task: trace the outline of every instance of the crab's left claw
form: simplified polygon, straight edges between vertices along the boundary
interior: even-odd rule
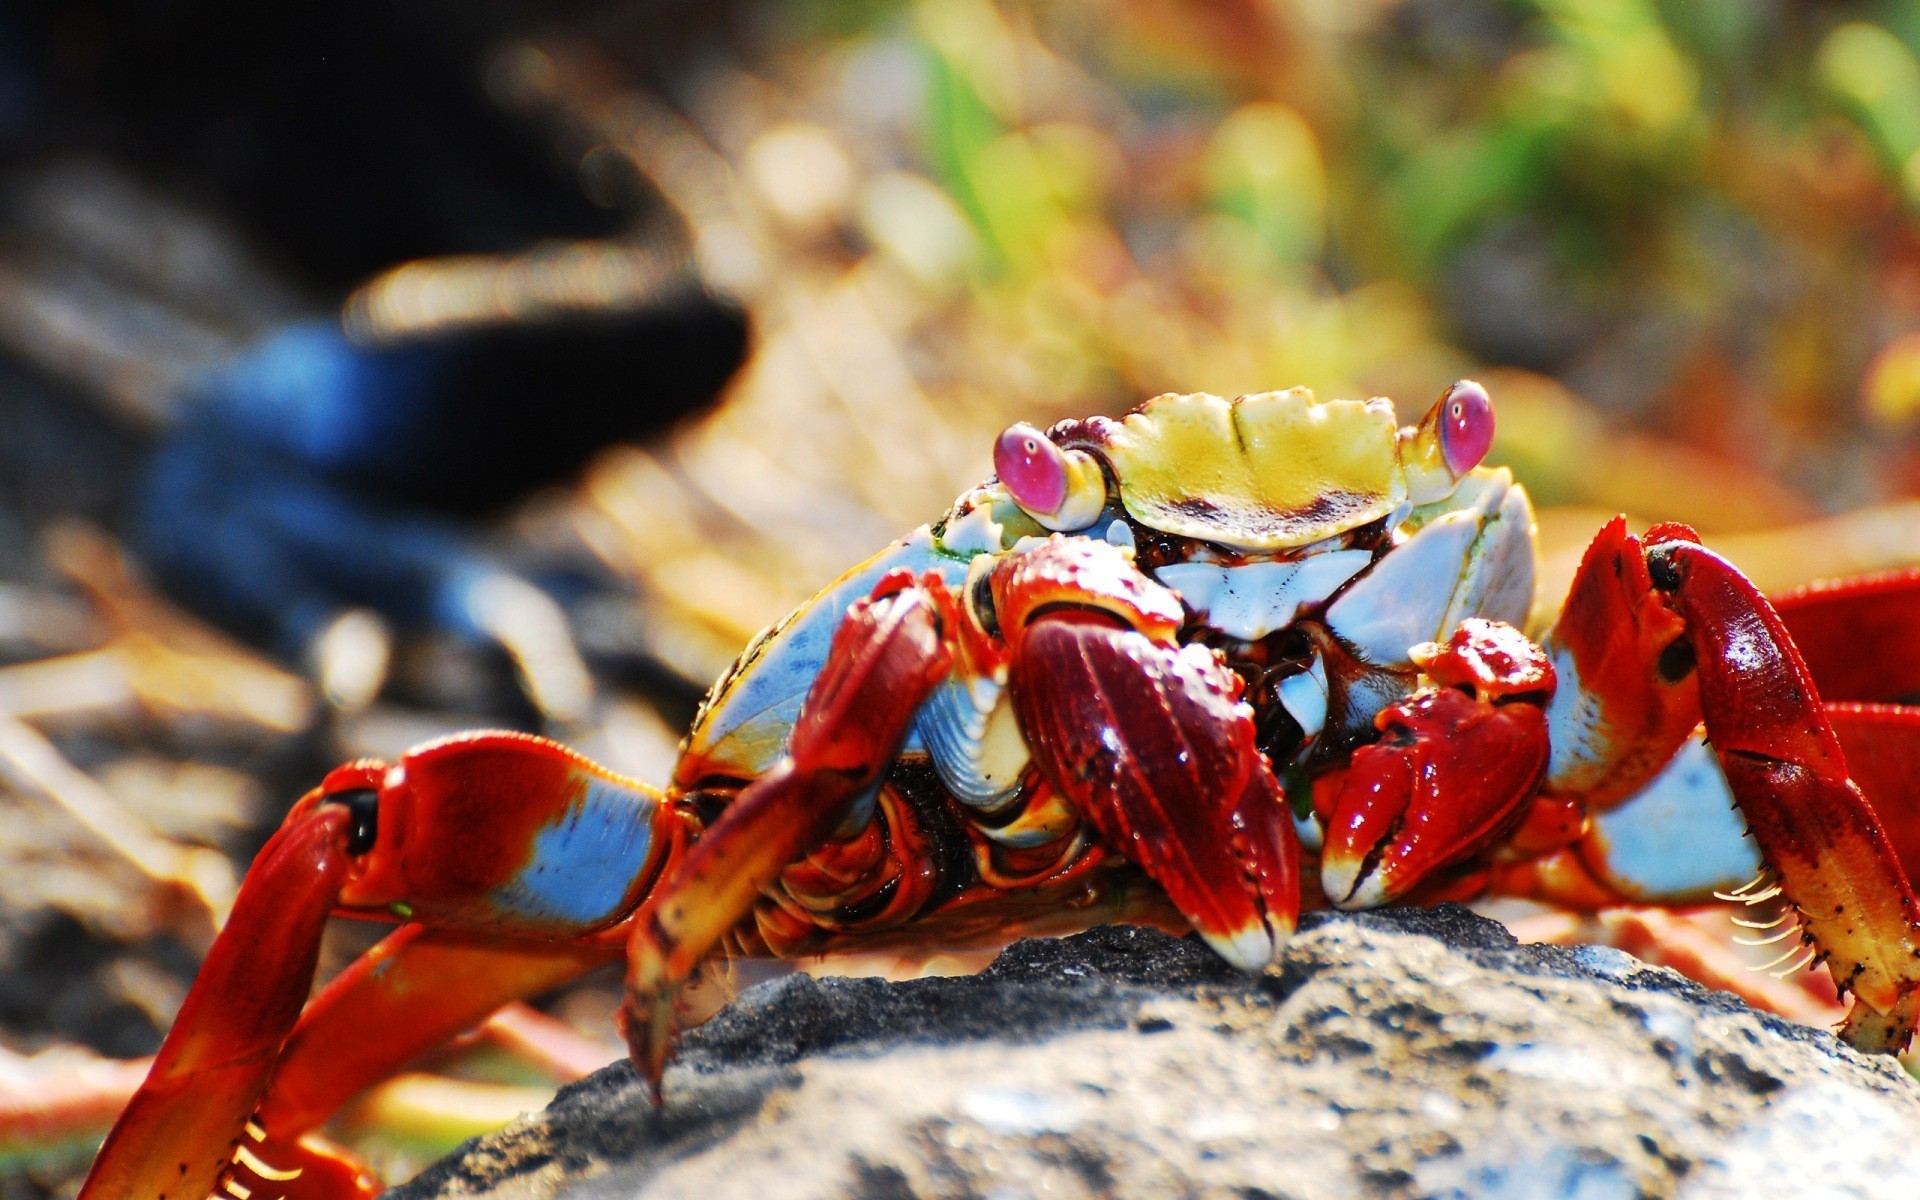
[[[1321,861],[1321,883],[1331,903],[1350,910],[1377,907],[1401,898],[1438,873],[1502,839],[1523,819],[1548,762],[1547,726],[1542,705],[1553,690],[1553,672],[1542,651],[1508,625],[1469,618],[1446,644],[1418,647],[1414,655],[1434,684],[1383,710],[1375,720],[1382,739],[1357,751],[1335,787],[1318,790],[1326,803],[1326,838]]]
[[[1248,971],[1263,970],[1295,928],[1298,911],[1298,848],[1291,817],[1272,769],[1257,747],[1251,711],[1239,700],[1241,681],[1201,646],[1176,647],[1171,640],[1181,612],[1169,592],[1139,575],[1105,543],[1057,542],[1018,559],[994,581],[998,613],[1012,653],[1010,687],[1023,736],[1048,783],[1073,803],[1108,843],[1147,872],[1206,941],[1227,960]]]

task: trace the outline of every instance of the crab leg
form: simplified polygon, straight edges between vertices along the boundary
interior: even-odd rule
[[[297,1143],[360,1091],[400,1071],[424,1053],[476,1025],[504,1004],[557,986],[622,954],[617,936],[553,942],[499,940],[411,924],[395,931],[351,964],[312,1000],[285,1045],[270,1089],[254,1114],[254,1125],[265,1135],[252,1150],[253,1157],[280,1170],[309,1167],[310,1156]]]
[[[1867,796],[1910,882],[1920,874],[1920,707],[1885,704],[1828,703],[1824,711],[1843,749],[1852,777]]]
[[[1784,895],[1800,915],[1807,938],[1827,963],[1838,987],[1856,996],[1844,1033],[1863,1050],[1898,1050],[1908,1044],[1920,1015],[1920,909],[1888,836],[1860,788],[1850,778],[1840,743],[1824,713],[1814,683],[1780,619],[1753,585],[1723,559],[1697,544],[1689,532],[1668,526],[1651,532],[1647,563],[1652,583],[1670,609],[1684,620],[1708,734],[1742,813]]]
[[[371,1195],[378,1183],[351,1159],[299,1134],[335,1102],[444,1036],[479,1021],[492,1007],[616,955],[619,937],[610,935],[686,837],[686,821],[647,788],[604,770],[554,743],[520,734],[484,733],[451,738],[413,750],[394,765],[366,761],[338,769],[298,804],[257,861],[149,1076],[106,1141],[82,1194],[88,1200],[149,1200],[160,1195],[200,1200],[219,1184],[229,1196],[308,1198]],[[403,931],[330,989],[301,1034],[290,1038],[312,982],[321,927],[335,908],[350,915],[407,917],[475,939]],[[273,1100],[269,1089],[285,1062],[287,1099]],[[250,1119],[263,1100],[273,1131]]]
[[[109,1134],[82,1189],[81,1200],[201,1200],[213,1190],[221,1170],[240,1142],[247,1119],[267,1086],[280,1051],[306,997],[318,955],[320,933],[348,872],[353,814],[343,805],[309,808],[275,834],[245,878],[226,926],[222,929],[146,1080]]]
[[[837,630],[827,659],[794,724],[786,756],[775,768],[744,788],[647,898],[633,920],[623,1025],[635,1062],[659,1095],[658,1085],[671,1049],[673,995],[785,868],[819,846],[858,813],[908,731],[915,713],[950,667],[950,650],[944,636],[956,615],[937,577],[917,586],[904,571],[883,577],[870,597],[853,605]]]
[[[1905,701],[1920,696],[1920,568],[1809,585],[1770,599],[1824,699],[1831,701]]]

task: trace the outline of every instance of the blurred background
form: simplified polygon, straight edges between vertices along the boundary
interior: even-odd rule
[[[1410,420],[1456,377],[1485,380],[1500,414],[1494,460],[1512,464],[1541,506],[1544,611],[1605,516],[1691,521],[1767,587],[1919,560],[1920,296],[1920,3],[1789,0],[599,0],[539,5],[416,0],[281,7],[195,0],[65,0],[0,8],[0,1198],[69,1193],[137,1058],[156,1047],[244,865],[286,808],[333,763],[480,724],[562,735],[617,768],[661,782],[698,696],[754,632],[988,474],[991,437],[1008,423],[1123,410],[1161,390],[1243,392],[1306,384],[1324,397],[1392,395]],[[484,1044],[365,1100],[340,1128],[396,1176],[541,1100],[554,1081],[489,1065]],[[612,978],[542,1002],[611,1060]],[[47,1096],[68,1098],[66,1124],[38,1121]],[[378,934],[345,930],[334,963]]]

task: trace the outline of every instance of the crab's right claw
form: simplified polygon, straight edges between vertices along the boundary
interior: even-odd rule
[[[1510,626],[1470,617],[1443,643],[1415,648],[1415,655],[1434,684],[1388,707],[1375,718],[1381,739],[1358,750],[1338,784],[1319,793],[1330,796],[1321,862],[1322,884],[1330,901],[1342,909],[1374,908],[1397,900],[1445,870],[1499,841],[1523,819],[1548,765],[1547,723],[1542,706],[1554,691],[1554,673],[1542,650]]]

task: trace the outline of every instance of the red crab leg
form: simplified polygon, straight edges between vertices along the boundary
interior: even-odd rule
[[[82,1194],[89,1200],[148,1200],[159,1194],[202,1200],[222,1178],[231,1197],[271,1184],[272,1194],[298,1198],[370,1194],[378,1185],[355,1162],[316,1144],[291,1146],[294,1129],[271,1134],[249,1119],[267,1089],[311,983],[320,928],[333,908],[359,915],[398,914],[505,943],[548,938],[548,950],[459,953],[448,943],[405,936],[348,977],[318,1011],[311,1050],[296,1049],[290,1106],[299,1110],[304,1089],[337,1065],[326,1039],[339,1039],[340,1075],[315,1087],[358,1090],[370,1073],[424,1048],[444,1032],[471,1024],[496,1004],[612,953],[592,942],[631,911],[663,862],[685,839],[685,821],[648,790],[543,739],[499,733],[464,735],[417,748],[393,766],[369,761],[340,768],[299,804],[244,881],[240,896],[149,1077],[104,1145]],[[489,959],[505,969],[501,978],[465,985],[460,976]],[[368,1001],[364,1014],[341,998]],[[315,1119],[309,1109],[293,1125]]]
[[[878,782],[906,734],[915,713],[950,667],[950,650],[944,635],[956,615],[937,577],[917,587],[903,571],[883,578],[871,597],[853,604],[836,633],[825,665],[810,690],[792,732],[786,757],[772,770],[744,789],[652,892],[634,917],[623,1022],[634,1060],[656,1091],[671,1049],[673,997],[678,988],[744,917],[781,871],[824,842]]]
[[[1815,952],[1825,957],[1837,985],[1857,997],[1844,1032],[1849,1041],[1865,1050],[1898,1050],[1908,1044],[1920,1015],[1920,907],[1873,807],[1849,776],[1840,743],[1823,712],[1817,691],[1782,622],[1755,587],[1725,560],[1695,543],[1689,532],[1666,526],[1649,533],[1648,567],[1654,586],[1686,624],[1707,731],[1743,815],[1785,898],[1796,907]]]
[[[491,939],[412,924],[397,930],[351,964],[313,999],[286,1043],[272,1087],[254,1118],[275,1142],[295,1138],[317,1127],[361,1090],[401,1070],[430,1049],[479,1024],[487,1015],[508,1002],[556,987],[594,967],[618,959],[623,949],[616,938],[547,942]]]
[[[1920,568],[1810,585],[1775,597],[1771,601],[1826,701],[1905,701],[1920,695]]]
[[[1178,603],[1104,543],[1055,540],[1044,549],[1007,562],[993,580],[998,617],[1012,654],[1009,686],[1022,732],[1046,780],[1083,812],[1107,842],[1146,871],[1214,950],[1244,970],[1261,971],[1294,929],[1299,908],[1298,849],[1290,813],[1270,766],[1257,748],[1251,711],[1239,701],[1240,681],[1202,647],[1180,648],[1171,639],[1181,615]]]
[[[1920,708],[1887,704],[1828,703],[1824,713],[1843,747],[1851,776],[1867,796],[1910,882],[1920,874]]]
[[[318,955],[320,933],[347,874],[352,814],[344,806],[330,805],[308,809],[275,834],[248,871],[228,921],[217,938],[145,1082],[109,1134],[80,1193],[81,1200],[203,1200],[213,1189],[224,1163],[240,1143],[246,1121],[269,1082],[279,1051],[305,1000]]]

